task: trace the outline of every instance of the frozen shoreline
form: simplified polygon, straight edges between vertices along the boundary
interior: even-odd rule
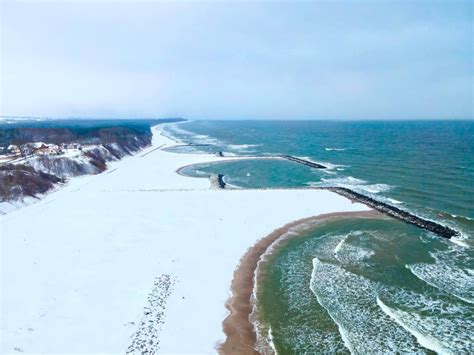
[[[260,239],[289,222],[321,214],[370,210],[365,205],[354,203],[330,191],[305,189],[279,190],[211,190],[209,180],[178,175],[176,171],[182,166],[230,159],[207,154],[180,154],[161,150],[177,144],[154,127],[153,145],[136,155],[112,164],[103,174],[72,179],[67,185],[35,203],[0,217],[2,258],[2,335],[1,352],[95,352],[123,353],[131,346],[140,342],[136,337],[142,321],[162,323],[155,330],[156,338],[147,350],[165,352],[216,352],[216,346],[224,337],[222,322],[228,314],[225,304],[229,296],[232,277],[241,257]],[[155,292],[154,282],[164,275],[173,280],[165,299]],[[156,299],[162,303],[147,308]],[[137,337],[150,335],[140,333]]]

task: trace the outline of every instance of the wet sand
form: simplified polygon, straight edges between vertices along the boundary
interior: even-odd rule
[[[226,340],[217,346],[220,354],[260,354],[256,349],[257,338],[254,326],[250,320],[250,316],[253,309],[252,296],[254,289],[255,275],[259,261],[269,248],[282,237],[286,236],[293,228],[297,228],[301,230],[311,228],[314,224],[344,218],[387,218],[375,210],[370,211],[356,212],[343,212],[324,214],[299,220],[288,224],[274,231],[270,234],[259,241],[247,251],[240,261],[240,263],[235,271],[231,287],[232,295],[226,305],[230,312],[229,316],[222,322],[223,330],[226,335]]]

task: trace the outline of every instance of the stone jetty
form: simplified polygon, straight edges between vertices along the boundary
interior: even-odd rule
[[[311,161],[300,158],[295,157],[290,155],[280,155],[279,158],[287,160],[304,165],[305,165],[312,168],[321,169],[326,169],[327,167],[321,164],[316,163]]]
[[[377,200],[344,187],[329,187],[328,190],[335,192],[350,199],[367,205],[381,212],[405,222],[434,233],[442,237],[449,239],[456,236],[459,236],[459,232],[451,228],[433,221],[411,214],[411,213],[388,204]]]
[[[211,188],[214,189],[225,189],[226,185],[223,178],[224,178],[224,175],[220,174],[211,174],[209,177],[211,184]]]

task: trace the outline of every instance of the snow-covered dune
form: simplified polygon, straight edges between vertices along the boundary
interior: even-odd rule
[[[221,323],[227,313],[225,306],[234,270],[245,251],[259,239],[291,221],[323,213],[368,210],[365,206],[350,201],[329,191],[315,190],[211,190],[209,180],[185,177],[175,173],[179,167],[194,163],[227,159],[208,155],[178,154],[155,149],[176,144],[154,129],[153,145],[141,153],[111,164],[104,174],[72,178],[64,188],[48,195],[40,201],[0,217],[2,271],[1,276],[1,352],[114,353],[143,350],[167,352],[215,352],[216,343],[223,338]]]

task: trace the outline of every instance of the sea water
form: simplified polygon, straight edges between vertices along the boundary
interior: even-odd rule
[[[461,236],[450,241],[394,219],[352,218],[318,224],[285,242],[270,255],[262,265],[263,275],[257,283],[257,308],[260,340],[269,344],[279,353],[289,354],[338,352],[365,353],[405,352],[414,353],[474,353],[474,307],[474,121],[356,121],[194,121],[166,126],[166,132],[187,143],[204,144],[198,147],[185,147],[190,151],[214,152],[221,151],[224,155],[265,156],[288,154],[325,164],[328,168],[320,170],[281,160],[249,160],[197,165],[186,169],[185,173],[195,176],[206,176],[212,173],[224,174],[226,183],[238,188],[262,188],[326,186],[346,187],[432,220],[448,225],[461,232]]]

